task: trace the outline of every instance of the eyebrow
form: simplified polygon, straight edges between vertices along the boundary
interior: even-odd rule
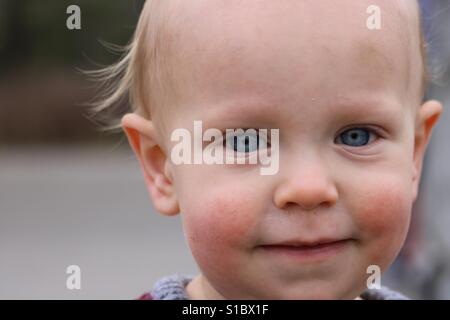
[[[357,101],[353,101],[349,99],[345,99],[349,102],[337,102],[338,109],[345,109],[345,113],[354,114],[362,113],[366,113],[369,115],[376,115],[380,114],[392,116],[399,114],[396,110],[403,112],[403,106],[398,102],[393,99],[376,99],[361,99]]]
[[[278,112],[280,108],[275,105],[266,103],[245,102],[243,103],[227,103],[216,105],[210,109],[211,110],[205,118],[205,122],[212,121],[222,120],[237,121],[244,121],[249,119],[253,119],[264,123],[268,123],[272,119],[273,121],[273,114]]]

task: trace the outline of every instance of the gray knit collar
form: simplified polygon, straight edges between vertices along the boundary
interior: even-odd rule
[[[150,293],[154,300],[190,300],[185,289],[186,285],[195,277],[191,275],[174,274],[169,276],[164,277],[158,280],[155,284],[152,291]]]

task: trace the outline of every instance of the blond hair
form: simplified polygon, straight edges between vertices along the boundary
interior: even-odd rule
[[[147,118],[151,118],[151,106],[159,104],[164,100],[164,94],[169,88],[170,83],[167,81],[170,70],[167,62],[170,50],[170,44],[167,40],[169,21],[168,1],[152,0],[146,0],[133,36],[129,44],[124,46],[109,45],[110,49],[123,54],[116,63],[101,69],[85,72],[92,80],[99,84],[98,90],[100,94],[91,102],[88,117],[100,125],[101,130],[115,132],[121,130],[120,120],[123,115],[130,112],[135,112]]]

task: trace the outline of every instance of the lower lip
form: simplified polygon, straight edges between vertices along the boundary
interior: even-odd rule
[[[267,253],[279,256],[285,256],[292,259],[297,259],[297,260],[306,262],[309,261],[314,261],[325,260],[332,257],[336,255],[347,247],[350,241],[351,240],[344,240],[313,246],[309,246],[299,247],[283,245],[269,245],[260,247]]]

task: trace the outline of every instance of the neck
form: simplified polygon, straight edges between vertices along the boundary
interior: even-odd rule
[[[190,300],[224,300],[225,298],[216,291],[209,283],[205,277],[201,275],[196,276],[192,281],[190,281],[186,288],[187,294]]]

